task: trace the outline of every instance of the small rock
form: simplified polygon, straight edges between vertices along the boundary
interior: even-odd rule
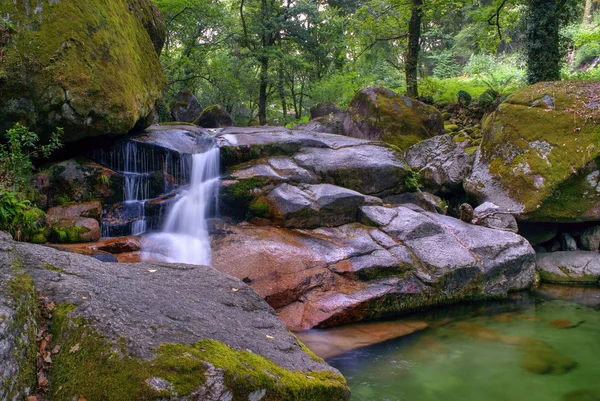
[[[594,251],[598,251],[600,247],[600,226],[594,226],[585,230],[581,236],[581,246],[583,250]]]
[[[567,233],[563,233],[561,236],[561,247],[563,251],[576,251],[577,249],[577,244],[575,240],[571,234]]]

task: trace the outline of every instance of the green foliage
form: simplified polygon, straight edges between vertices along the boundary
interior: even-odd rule
[[[464,90],[460,90],[457,95],[457,99],[459,104],[463,106],[469,106],[472,100],[472,96],[466,91]]]
[[[293,128],[295,125],[308,123],[310,121],[310,117],[307,115],[297,120],[293,120],[293,121],[285,125],[286,128]]]
[[[33,166],[31,158],[47,158],[53,152],[63,146],[60,140],[63,128],[59,128],[52,134],[48,143],[44,145],[39,145],[39,136],[22,125],[17,122],[14,127],[6,131],[5,138],[6,144],[0,144],[0,165],[2,169],[0,176],[2,182],[0,186],[12,190],[23,191],[27,184],[27,179],[31,175]]]
[[[460,67],[455,58],[453,54],[450,50],[441,50],[430,55],[430,58],[434,60],[435,65],[433,69],[433,73],[434,77],[439,78],[449,78],[457,76],[460,69]]]
[[[404,179],[404,183],[407,188],[411,191],[416,192],[420,192],[422,187],[423,186],[421,182],[422,178],[421,174],[418,172],[410,171]]]
[[[24,241],[28,241],[35,238],[37,242],[44,242],[45,220],[44,222],[45,213],[32,205],[30,201],[19,198],[17,193],[0,189],[0,230],[7,231],[17,240]]]

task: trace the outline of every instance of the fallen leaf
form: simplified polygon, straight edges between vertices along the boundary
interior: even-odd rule
[[[46,349],[47,345],[48,345],[47,340],[43,339],[42,339],[40,343],[39,349],[41,353],[42,352]]]
[[[89,297],[82,296],[82,300],[87,300],[88,298]]]
[[[57,345],[52,349],[51,354],[56,354],[60,351],[61,347],[60,345]]]
[[[48,380],[43,372],[38,372],[37,377],[38,382],[38,386],[42,388],[48,387],[49,383]]]
[[[275,337],[268,335],[265,336],[270,339],[274,339]]]
[[[27,401],[38,401],[37,397],[35,396],[28,396],[27,399]]]
[[[43,358],[44,362],[48,364],[52,364],[52,360],[50,354],[51,353],[47,353]]]
[[[87,401],[85,397],[81,396],[80,396],[78,400],[79,401]]]
[[[51,302],[48,306],[48,308],[47,306],[48,311],[52,311],[55,307],[55,302]]]
[[[315,377],[308,375],[306,375],[306,378],[311,379],[315,379]]]
[[[232,292],[238,292],[239,290],[240,289],[234,288],[232,288]]]
[[[71,348],[69,352],[71,353],[75,353],[75,352],[79,351],[80,347],[79,343],[76,344]]]
[[[158,271],[155,269],[150,269],[152,270],[147,270],[149,271],[147,272],[154,273]]]

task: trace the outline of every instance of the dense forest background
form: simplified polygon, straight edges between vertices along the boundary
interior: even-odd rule
[[[600,79],[600,0],[234,0],[154,0],[164,15],[168,31],[168,39],[161,56],[169,83],[162,110],[167,113],[168,103],[180,89],[190,88],[203,107],[219,103],[226,107],[238,125],[260,124],[282,125],[307,120],[307,109],[318,102],[331,101],[344,108],[359,88],[378,84],[432,102],[456,102],[460,89],[483,102],[532,82],[555,79]]]

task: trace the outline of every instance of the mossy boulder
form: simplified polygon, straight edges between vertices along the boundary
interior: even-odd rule
[[[99,224],[96,219],[79,217],[80,218],[69,218],[57,220],[48,220],[48,223],[51,227],[51,233],[50,238],[52,242],[61,243],[72,243],[93,242],[98,240],[101,234]]]
[[[181,122],[193,122],[200,117],[203,110],[197,99],[189,89],[182,89],[177,94],[174,100],[170,104],[171,117],[174,121]]]
[[[344,121],[344,133],[349,136],[373,140],[382,140],[403,150],[420,141],[445,132],[442,115],[437,109],[422,102],[399,95],[391,90],[377,86],[359,90],[348,106],[347,116]]]
[[[163,23],[155,6],[148,0],[95,0],[83,2],[45,0],[41,1],[26,0],[17,2],[8,1],[0,3],[0,14],[10,22],[9,39],[1,44],[0,81],[0,133],[18,121],[38,132],[49,132],[58,126],[64,128],[63,142],[73,142],[87,136],[105,133],[124,134],[134,128],[143,128],[150,124],[156,99],[160,97],[166,82],[158,57],[165,35]]]
[[[234,122],[231,116],[223,105],[214,105],[204,109],[201,114],[193,123],[204,128],[215,128],[230,127],[234,126]]]
[[[334,369],[306,349],[284,326],[269,306],[251,289],[239,280],[205,266],[142,263],[132,264],[103,263],[91,257],[63,252],[42,246],[12,242],[9,238],[0,241],[0,278],[12,260],[22,260],[22,268],[29,284],[25,287],[47,295],[55,307],[47,321],[52,340],[47,349],[60,345],[60,351],[53,355],[48,371],[51,399],[57,401],[85,398],[90,401],[167,400],[348,400],[350,395],[345,379]],[[29,383],[35,384],[35,349],[28,359],[32,364]],[[27,394],[23,384],[15,395]]]
[[[593,221],[600,219],[600,203],[597,198],[600,193],[600,94],[600,83],[583,81],[541,83],[520,89],[499,106],[493,114],[483,120],[483,138],[472,173],[465,185],[466,190],[481,202],[488,201],[519,213],[519,219],[540,222],[570,222]]]

